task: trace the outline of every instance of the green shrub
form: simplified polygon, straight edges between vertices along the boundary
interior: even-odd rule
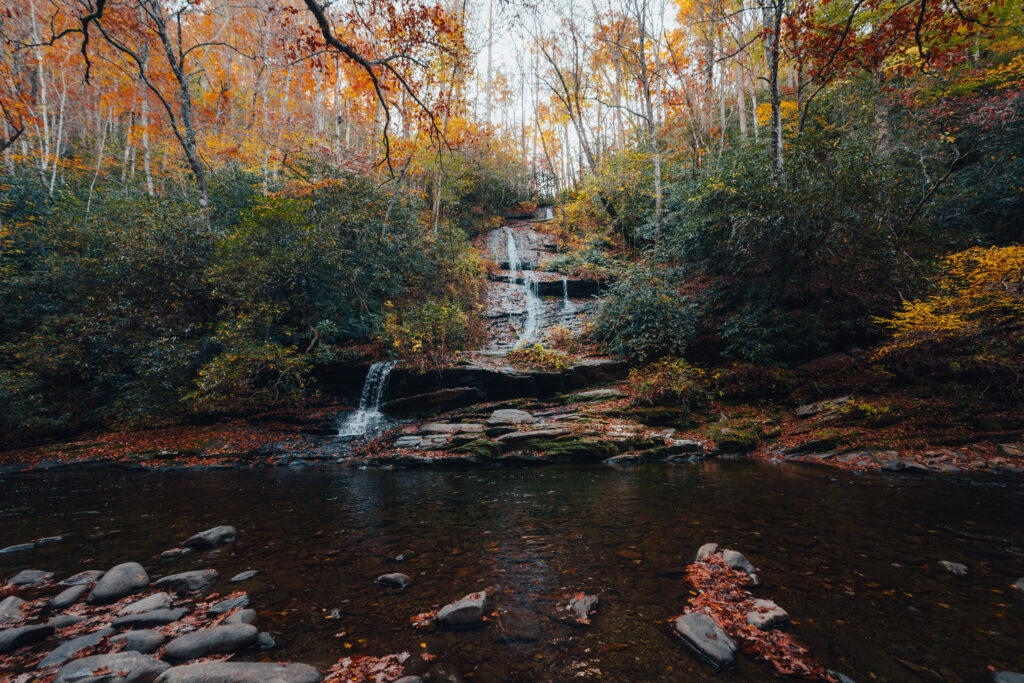
[[[571,366],[571,359],[564,353],[559,351],[546,349],[540,343],[529,346],[522,346],[506,354],[507,360],[517,367],[555,372],[565,370]]]
[[[454,353],[465,348],[471,339],[469,317],[456,301],[436,301],[432,299],[397,311],[390,301],[385,303],[386,311],[382,325],[381,340],[389,355],[401,358],[414,365],[440,367],[450,361]]]
[[[703,371],[690,365],[680,358],[664,358],[643,368],[635,369],[630,372],[627,390],[633,404],[650,406],[663,405],[680,406],[687,410],[694,410],[706,403],[707,395]]]

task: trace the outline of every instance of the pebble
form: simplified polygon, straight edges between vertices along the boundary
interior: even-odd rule
[[[60,585],[68,586],[87,585],[92,585],[102,578],[105,572],[98,570],[87,570],[79,573],[67,578],[60,582]]]
[[[23,543],[5,547],[0,550],[0,556],[10,554],[30,551],[35,547],[35,543]]]

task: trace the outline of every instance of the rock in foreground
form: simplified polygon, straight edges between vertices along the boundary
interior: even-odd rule
[[[141,590],[149,585],[149,576],[141,565],[135,562],[129,562],[115,566],[104,574],[98,581],[87,599],[88,604],[105,604],[117,601],[126,596]]]
[[[258,631],[254,626],[243,624],[235,624],[202,629],[183,635],[170,642],[165,648],[165,655],[167,659],[175,661],[188,661],[214,654],[229,653],[251,646],[255,643]]]
[[[735,643],[711,617],[700,611],[678,617],[674,623],[674,628],[677,634],[700,655],[720,670],[734,667],[734,660],[737,647]]]
[[[321,680],[320,672],[315,668],[306,664],[290,663],[220,662],[212,662],[175,667],[166,671],[157,679],[158,683],[317,683]]]
[[[112,654],[99,655],[73,660],[62,667],[54,679],[54,683],[107,683],[111,681],[118,683],[151,683],[162,673],[171,667],[167,664],[152,657],[135,652],[121,652]]]

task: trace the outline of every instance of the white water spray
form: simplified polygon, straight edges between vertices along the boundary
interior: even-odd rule
[[[394,360],[373,363],[369,369],[363,386],[358,410],[349,415],[339,429],[338,436],[360,436],[374,430],[382,424],[386,419],[380,410],[381,404],[385,395],[390,374],[399,361]]]
[[[568,289],[567,278],[563,277],[562,279],[563,299],[563,311],[567,313],[571,313],[575,311],[576,307],[570,299],[568,293]]]

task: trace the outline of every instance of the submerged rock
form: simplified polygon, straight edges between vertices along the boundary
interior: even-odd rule
[[[242,624],[255,625],[258,619],[258,613],[253,609],[242,609],[230,615],[221,623],[226,625],[237,624]]]
[[[79,573],[67,578],[60,582],[60,585],[68,586],[87,585],[92,585],[102,578],[105,572],[98,570],[87,570]]]
[[[154,652],[165,642],[166,638],[163,634],[158,631],[152,630],[134,630],[123,634],[112,636],[109,642],[114,643],[124,642],[124,651],[132,651],[147,654]]]
[[[81,615],[65,614],[60,614],[53,617],[47,621],[47,625],[53,626],[56,629],[62,629],[79,623],[85,620],[85,617]]]
[[[175,609],[160,609],[119,617],[112,622],[111,626],[119,630],[139,628],[147,628],[169,624],[180,619],[189,613],[188,608],[179,608]]]
[[[122,608],[118,612],[119,616],[134,614],[160,609],[167,609],[172,605],[173,599],[168,593],[159,592],[130,603]]]
[[[27,586],[36,585],[48,582],[54,576],[52,572],[41,570],[27,569],[19,572],[7,582],[8,585],[17,586]]]
[[[486,591],[480,591],[466,596],[455,602],[448,604],[438,612],[437,621],[440,625],[450,628],[470,628],[482,625],[487,598]]]
[[[436,663],[429,668],[429,680],[433,683],[468,683],[462,675],[460,670],[452,664],[446,663]]]
[[[258,631],[255,627],[247,624],[234,624],[202,629],[180,636],[167,644],[164,650],[167,659],[175,661],[187,661],[215,654],[230,653],[250,646],[255,643]]]
[[[1011,587],[1022,594],[1024,594],[1024,577],[1020,577],[1013,583]]]
[[[236,536],[236,531],[235,527],[227,525],[222,525],[197,533],[185,541],[183,545],[185,548],[206,549],[229,543],[234,541]]]
[[[149,656],[134,652],[118,652],[120,653],[98,655],[72,660],[61,668],[54,679],[54,683],[106,683],[114,679],[119,683],[151,683],[162,673],[171,667],[167,664]]]
[[[952,575],[961,578],[967,577],[969,570],[967,566],[963,564],[945,560],[938,562],[938,564],[941,568]]]
[[[531,413],[517,409],[499,409],[494,411],[487,421],[488,426],[514,425],[525,424],[533,424],[538,421]]]
[[[154,584],[155,588],[170,590],[180,595],[199,592],[213,585],[219,577],[218,571],[211,569],[203,569],[184,572],[167,576],[157,580]]]
[[[158,683],[317,683],[323,679],[318,669],[306,664],[263,662],[208,662],[175,667],[168,669],[157,679]]]
[[[233,583],[241,582],[249,579],[254,577],[258,574],[258,570],[249,570],[238,573],[229,580]]]
[[[790,618],[786,611],[770,600],[759,599],[754,602],[752,610],[746,614],[746,619],[747,623],[761,630],[766,630],[778,625],[788,622]]]
[[[257,636],[256,645],[261,652],[276,647],[276,643],[271,634],[265,632],[260,632]]]
[[[403,589],[410,585],[412,581],[407,575],[400,573],[390,573],[379,576],[376,580],[376,583],[385,586],[393,588]]]
[[[170,561],[191,555],[195,551],[191,548],[172,548],[161,553],[160,558],[163,560]]]
[[[17,553],[30,551],[34,549],[36,543],[23,543],[5,547],[0,550],[0,556]]]
[[[701,656],[719,669],[733,668],[737,646],[713,618],[701,612],[694,612],[678,617],[674,622],[674,631]]]
[[[1024,674],[1010,671],[997,671],[992,673],[992,679],[993,683],[1024,683]]]
[[[0,601],[0,624],[20,619],[25,601],[17,596],[10,596]]]
[[[539,640],[541,635],[540,619],[538,614],[530,610],[514,607],[497,609],[497,626],[503,638],[510,641],[531,642]]]
[[[0,630],[0,654],[6,654],[21,648],[44,640],[55,632],[55,628],[51,625],[29,625],[10,629]]]
[[[141,590],[149,585],[149,576],[141,565],[135,562],[129,562],[120,564],[112,568],[103,575],[96,584],[87,599],[88,604],[105,604],[117,601],[126,596]]]

